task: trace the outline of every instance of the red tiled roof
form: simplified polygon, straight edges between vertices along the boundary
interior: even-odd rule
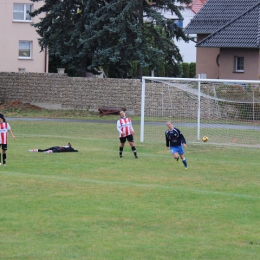
[[[203,6],[206,2],[208,0],[193,0],[193,1],[192,3],[188,5],[192,11],[196,14]]]

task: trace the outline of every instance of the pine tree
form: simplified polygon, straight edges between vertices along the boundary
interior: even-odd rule
[[[137,62],[138,74],[139,79],[142,75],[142,68],[156,69],[159,59],[170,65],[174,66],[182,60],[178,49],[174,43],[174,39],[180,39],[188,40],[181,29],[171,20],[167,19],[161,14],[160,10],[169,10],[174,13],[181,19],[182,17],[180,11],[181,7],[176,3],[188,3],[192,0],[160,0],[153,2],[145,0],[45,0],[43,6],[31,13],[32,17],[42,14],[46,15],[40,22],[33,24],[40,36],[39,43],[42,49],[48,46],[50,57],[60,61],[63,66],[74,75],[85,75],[86,70],[96,73],[101,66],[107,72],[109,77],[117,77],[122,78],[129,77],[133,62]],[[42,0],[30,0],[33,2],[38,2]]]

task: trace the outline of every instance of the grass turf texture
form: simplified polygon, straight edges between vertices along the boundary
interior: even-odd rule
[[[181,259],[220,260],[227,259],[232,260],[259,259],[260,251],[260,229],[259,162],[260,150],[240,147],[224,147],[205,144],[188,145],[185,151],[189,167],[187,171],[181,162],[177,163],[166,149],[164,142],[139,143],[139,129],[136,125],[136,143],[139,159],[136,161],[127,143],[122,159],[118,158],[119,141],[117,137],[116,124],[100,123],[61,123],[10,121],[13,132],[18,137],[15,141],[10,138],[7,155],[7,167],[0,166],[0,179],[1,183],[0,196],[0,259],[38,260],[93,259]],[[79,153],[48,154],[40,153],[28,153],[27,149],[40,148],[66,144],[69,140]]]

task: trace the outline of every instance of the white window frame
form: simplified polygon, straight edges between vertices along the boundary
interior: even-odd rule
[[[32,45],[33,45],[32,41],[21,40],[19,41],[18,52],[18,58],[21,59],[32,59]],[[29,44],[29,48],[25,49],[24,50],[20,49],[22,44],[25,44],[23,45]],[[20,51],[21,52],[23,51],[25,52],[23,52],[24,54],[25,55],[20,55]],[[27,54],[28,51],[28,56]]]
[[[244,72],[244,57],[235,56],[235,72]]]
[[[34,10],[33,9],[33,5],[32,4],[28,4],[14,3],[13,6],[13,21],[24,22],[32,22],[32,17],[27,14],[27,8],[28,6],[30,11]],[[15,13],[19,13],[23,15],[23,19],[15,19],[14,16]],[[22,6],[21,10],[15,10],[15,5],[19,5],[21,8]],[[27,19],[28,18],[30,19]]]

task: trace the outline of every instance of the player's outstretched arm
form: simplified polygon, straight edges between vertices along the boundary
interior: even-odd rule
[[[16,138],[11,130],[9,130],[7,131],[9,132],[15,141]]]

